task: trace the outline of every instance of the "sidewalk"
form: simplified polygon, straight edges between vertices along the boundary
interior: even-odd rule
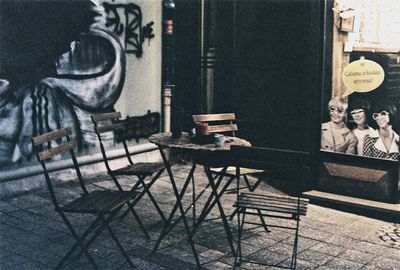
[[[310,204],[307,216],[302,219],[300,231],[298,262],[298,269],[316,269],[320,270],[337,269],[361,269],[365,270],[400,269],[400,225]],[[19,196],[0,200],[0,269],[52,269],[72,244],[73,240],[61,219],[54,211],[46,188]],[[163,242],[155,255],[149,255],[161,229],[158,215],[146,195],[136,208],[150,233],[151,240],[146,239],[131,215],[112,224],[112,227],[138,269],[155,270],[169,269],[173,270],[194,269],[194,261],[189,244],[185,239],[185,232],[181,221]],[[194,240],[204,269],[231,269],[234,260],[230,253],[221,221],[218,217],[218,210],[214,209],[195,235]],[[256,260],[286,265],[290,256],[290,238],[276,230],[265,234],[261,228],[248,230],[243,241],[243,254]],[[101,269],[130,269],[125,260],[114,245],[105,230],[89,249]],[[168,177],[165,172],[154,185],[152,191],[164,212],[168,214],[171,210],[175,200]],[[97,172],[89,182],[88,189],[113,188],[113,184],[104,172]],[[79,190],[77,185],[68,183],[60,186],[62,199],[67,200],[77,195]],[[65,269],[93,269],[84,255],[70,264]],[[190,168],[185,165],[180,165],[173,168],[178,184],[182,183]],[[205,177],[200,168],[195,173],[197,194],[205,185]],[[227,194],[223,198],[224,209],[228,214],[233,210],[232,205],[236,196]],[[91,221],[76,214],[71,220],[82,229]],[[243,263],[240,269],[280,269]],[[192,188],[191,185],[184,200],[186,206],[190,204]],[[236,236],[236,218],[231,221],[231,228]],[[263,183],[258,189],[272,189]],[[127,178],[124,184],[127,189],[130,185]],[[198,207],[204,203],[205,198],[199,200]],[[191,222],[192,211],[188,211],[188,217]]]

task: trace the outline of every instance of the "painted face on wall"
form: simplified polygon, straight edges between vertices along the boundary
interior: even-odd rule
[[[345,113],[346,112],[343,108],[335,106],[330,106],[329,108],[330,118],[332,122],[337,124],[344,123],[344,119]]]
[[[17,162],[30,161],[34,155],[30,138],[62,127],[71,127],[79,149],[86,150],[96,143],[90,118],[91,114],[111,111],[121,93],[125,76],[126,59],[119,37],[115,35],[107,28],[105,14],[101,6],[94,5],[89,0],[69,1],[8,1],[1,1],[1,18],[5,25],[10,25],[14,27],[6,27],[0,31],[1,48],[0,59],[1,66],[0,71],[0,167]]]
[[[366,117],[365,113],[363,109],[355,109],[350,112],[350,113],[354,121],[357,125],[364,125],[366,121]]]
[[[390,119],[389,116],[390,113],[386,111],[382,111],[382,112],[372,114],[373,118],[376,122],[379,127],[380,128],[384,128],[388,126],[389,126]]]

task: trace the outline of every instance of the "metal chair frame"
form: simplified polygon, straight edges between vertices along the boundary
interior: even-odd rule
[[[125,156],[128,162],[127,166],[115,170],[111,169],[108,156],[104,146],[101,133],[119,130],[125,130],[124,124],[120,122],[116,122],[121,118],[121,112],[112,112],[110,113],[98,114],[90,116],[94,125],[94,129],[98,139],[104,163],[108,173],[113,180],[118,190],[123,191],[122,187],[119,182],[117,176],[136,176],[138,180],[132,187],[131,190],[136,190],[143,187],[143,191],[138,196],[137,200],[140,200],[144,194],[147,194],[163,222],[166,223],[166,218],[160,207],[156,201],[150,190],[151,187],[164,171],[166,166],[161,162],[146,162],[134,163],[128,148],[126,140],[122,139],[121,141],[123,145]],[[151,238],[150,237],[140,218],[131,205],[129,205],[129,209],[132,213],[147,238]],[[151,180],[147,183],[145,182],[145,178],[153,176]]]
[[[61,217],[73,237],[77,240],[57,265],[55,269],[60,269],[72,255],[79,246],[81,250],[77,257],[78,258],[84,253],[95,269],[99,269],[93,258],[89,253],[88,248],[102,231],[106,229],[122,254],[132,268],[136,268],[109,225],[122,208],[123,205],[136,198],[139,192],[127,191],[119,191],[99,190],[88,192],[80,171],[73,148],[75,143],[70,138],[71,128],[63,128],[32,138],[32,143],[38,160],[42,166],[50,197],[56,211]],[[68,152],[72,160],[79,184],[83,193],[80,197],[73,200],[61,206],[58,201],[54,190],[54,186],[48,170],[45,164],[55,156],[63,155]],[[79,237],[74,227],[67,217],[67,214],[72,214],[75,213],[93,215],[97,217]]]
[[[285,196],[274,194],[258,194],[245,192],[239,193],[239,185],[237,185],[237,198],[234,206],[237,210],[238,242],[235,258],[235,266],[240,266],[242,262],[247,262],[283,268],[296,269],[297,253],[299,230],[301,216],[306,216],[308,205],[308,199],[302,198],[301,193],[304,184],[310,174],[310,153],[254,147],[231,146],[232,160],[236,167],[236,178],[239,179],[241,167],[261,169],[268,170],[271,177],[279,179],[283,178],[293,183],[295,190],[295,195],[291,196]],[[289,267],[278,265],[268,264],[242,259],[241,238],[244,228],[244,224],[250,224],[264,227],[265,232],[270,232],[270,228],[280,228],[294,231],[293,249],[292,253],[291,262]],[[294,221],[287,225],[267,223],[274,219],[284,219]],[[256,215],[260,218],[260,222],[251,222],[245,220],[246,215]]]

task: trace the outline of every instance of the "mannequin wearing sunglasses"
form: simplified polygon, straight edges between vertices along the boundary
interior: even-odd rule
[[[385,104],[378,104],[374,107],[372,117],[375,121],[378,129],[371,133],[365,138],[364,145],[364,153],[366,156],[373,157],[388,159],[399,160],[399,135],[393,130],[392,123],[395,123],[395,118],[397,114],[397,108],[393,105],[388,102]]]
[[[349,120],[349,128],[350,126],[350,122],[354,123],[354,127],[352,131],[357,138],[356,154],[362,156],[360,155],[364,155],[363,152],[364,141],[365,137],[375,130],[368,125],[367,115],[369,117],[371,109],[369,102],[363,99],[355,99],[350,105],[350,116],[352,120],[351,122]]]
[[[330,117],[330,121],[322,124],[321,139],[321,149],[326,150],[345,153],[350,154],[355,154],[355,150],[357,143],[357,139],[355,135],[347,128],[346,123],[346,111],[348,106],[347,102],[343,99],[339,97],[334,97],[329,101],[328,106],[329,113]]]

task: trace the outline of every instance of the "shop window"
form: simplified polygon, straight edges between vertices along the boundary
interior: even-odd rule
[[[332,16],[327,16],[333,20],[331,67],[331,86],[324,90],[321,132],[321,149],[322,163],[320,173],[319,188],[323,190],[370,199],[394,202],[398,202],[399,186],[399,145],[400,123],[400,16],[400,1],[382,0],[337,0],[333,2]]]

